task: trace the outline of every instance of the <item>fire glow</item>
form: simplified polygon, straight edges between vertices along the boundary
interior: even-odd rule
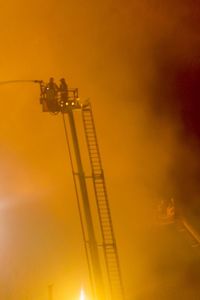
[[[82,300],[86,300],[85,293],[83,289],[83,287],[80,292],[80,298],[78,299]]]

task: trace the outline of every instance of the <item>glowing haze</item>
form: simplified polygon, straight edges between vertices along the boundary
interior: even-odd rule
[[[182,162],[187,158],[187,167],[193,175],[196,166],[190,158],[198,155],[197,139],[193,133],[192,143],[187,145],[183,143],[185,126],[180,113],[176,90],[172,88],[175,64],[177,74],[186,63],[198,60],[199,40],[195,22],[198,16],[198,7],[190,6],[193,1],[169,1],[163,5],[158,1],[92,1],[87,0],[13,1],[9,0],[1,3],[0,20],[1,33],[0,60],[0,81],[16,79],[40,79],[47,80],[52,76],[58,80],[64,76],[71,87],[79,87],[81,99],[91,98],[107,182],[110,201],[128,299],[132,299],[142,293],[144,279],[149,275],[148,271],[151,261],[145,262],[138,248],[147,227],[151,225],[150,209],[155,200],[175,194],[180,196],[181,182],[187,180],[172,170],[182,170]],[[36,84],[25,84],[0,85],[1,112],[0,125],[0,209],[0,298],[12,300],[34,299],[41,300],[47,298],[49,284],[53,282],[56,299],[78,299],[82,282],[87,289],[88,282],[87,269],[68,155],[65,143],[61,117],[42,114],[39,102],[39,89]],[[174,181],[178,177],[179,191]]]

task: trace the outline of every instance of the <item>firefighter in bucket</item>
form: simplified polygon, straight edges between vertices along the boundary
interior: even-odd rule
[[[43,82],[40,83],[41,94],[40,101],[43,106],[43,111],[50,112],[58,112],[59,110],[58,99],[58,95],[59,89],[56,83],[55,82],[53,77],[51,77],[46,85],[45,86]]]

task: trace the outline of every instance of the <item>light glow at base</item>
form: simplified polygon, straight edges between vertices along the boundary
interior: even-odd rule
[[[85,293],[83,289],[83,287],[80,292],[80,300],[86,300]]]

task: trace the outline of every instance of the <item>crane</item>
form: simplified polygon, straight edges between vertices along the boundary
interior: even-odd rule
[[[92,293],[94,300],[124,300],[124,292],[117,248],[114,232],[103,168],[98,143],[91,103],[88,101],[81,103],[78,96],[78,88],[69,88],[64,78],[62,78],[59,88],[52,77],[48,82],[38,81],[41,91],[40,98],[40,102],[43,112],[47,112],[56,115],[61,113],[63,119],[64,129],[68,147],[76,193],[77,200],[80,219],[88,267]],[[81,146],[79,134],[77,130],[75,111],[80,111],[84,134],[84,138],[87,146],[87,153],[90,165],[90,174],[86,175],[83,161],[81,153]],[[96,216],[94,223],[93,211],[91,207],[91,201],[95,202]],[[66,118],[68,116],[68,125],[71,135],[71,139],[69,139]],[[99,226],[100,236],[100,242],[98,239],[96,226]],[[92,197],[89,191],[92,182],[93,192]],[[72,158],[75,157],[75,164]]]

